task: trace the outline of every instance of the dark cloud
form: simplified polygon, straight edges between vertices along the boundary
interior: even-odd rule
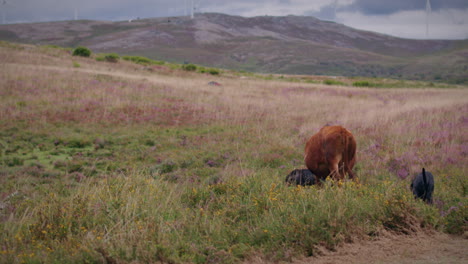
[[[143,17],[154,17],[184,15],[190,7],[191,0],[70,0],[0,0],[0,8],[5,15],[8,22],[30,22],[73,19],[75,6],[77,8],[79,17],[87,19],[116,20],[120,18]],[[317,0],[311,1],[295,0],[194,0],[198,5],[198,11],[213,10],[234,15],[254,14],[256,8],[260,14],[270,10],[279,10],[283,9],[298,15],[313,15],[325,19],[333,19],[335,11],[334,0]],[[338,11],[359,12],[368,15],[377,15],[390,14],[405,10],[425,10],[426,0],[356,0],[350,4],[345,3],[351,1],[338,0],[339,6]],[[445,8],[462,9],[468,9],[468,0],[431,0],[431,6],[434,11]]]
[[[121,18],[144,17],[157,17],[166,16],[183,15],[185,0],[90,0],[6,0],[6,5],[2,4],[3,0],[0,0],[0,8],[5,15],[7,22],[11,23],[26,22],[36,22],[73,19],[75,14],[75,9],[77,10],[78,18],[83,19],[108,20],[117,20]]]
[[[329,20],[331,21],[336,19],[336,13],[337,9],[335,5],[334,4],[330,4],[323,7],[318,11],[308,11],[304,13],[304,15],[317,17],[318,18],[324,20]]]
[[[431,0],[430,2],[433,10],[437,10],[450,8],[455,9],[467,9],[468,7],[468,1],[466,0]]]
[[[354,3],[340,8],[340,10],[347,11],[357,11],[369,15],[380,15],[396,13],[401,11],[416,10],[426,9],[426,0],[390,0],[386,1],[372,0],[356,0]],[[453,9],[468,9],[468,0],[431,0],[430,2],[432,11],[436,11],[442,9],[452,8]]]

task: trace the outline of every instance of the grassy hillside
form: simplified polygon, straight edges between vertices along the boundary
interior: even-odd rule
[[[320,20],[313,17],[291,16],[278,17],[264,16],[248,18],[211,13],[198,15],[193,21],[187,17],[174,17],[112,22],[106,21],[66,21],[24,24],[0,25],[0,40],[43,45],[47,44],[73,47],[84,45],[96,52],[113,52],[125,55],[135,55],[179,63],[190,62],[208,66],[265,73],[352,76],[383,77],[432,81],[440,81],[462,84],[468,84],[468,42],[464,40],[457,41],[443,40],[419,40],[403,39],[377,33],[353,29],[340,24]]]
[[[335,248],[339,244],[377,236],[387,231],[404,234],[437,230],[457,234],[467,231],[467,134],[468,90],[463,86],[434,88],[428,83],[372,79],[363,80],[306,76],[264,76],[224,71],[217,75],[186,71],[169,64],[145,66],[122,60],[116,63],[96,62],[95,58],[71,57],[70,51],[59,48],[16,45],[2,42],[0,46],[0,177],[0,262],[5,263],[153,263],[233,263],[247,261],[254,256],[276,261],[317,254],[317,247]],[[340,124],[352,131],[358,144],[357,182],[326,182],[323,187],[288,187],[282,182],[292,169],[303,167],[303,149],[307,139],[326,124]],[[432,207],[412,198],[409,188],[411,175],[420,171],[423,166],[436,176],[435,202]],[[354,87],[366,83],[380,88]]]

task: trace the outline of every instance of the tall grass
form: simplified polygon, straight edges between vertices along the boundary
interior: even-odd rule
[[[218,184],[194,184],[189,181],[173,184],[158,176],[152,177],[146,172],[132,172],[128,174],[113,175],[106,178],[90,179],[71,189],[60,183],[55,183],[37,199],[20,209],[19,219],[15,221],[5,221],[2,239],[7,249],[3,253],[3,260],[7,262],[25,261],[98,262],[107,257],[124,261],[150,262],[154,261],[173,262],[234,262],[248,258],[250,254],[259,252],[274,260],[287,259],[296,254],[313,255],[318,244],[333,248],[339,243],[352,241],[358,237],[366,235],[376,235],[385,228],[407,233],[413,231],[419,223],[428,226],[437,226],[440,220],[429,217],[434,211],[415,201],[402,184],[385,181],[375,186],[367,186],[353,183],[326,184],[324,188],[288,188],[280,182],[281,177],[260,172],[246,177],[231,177]]]
[[[123,262],[220,263],[239,262],[259,254],[270,260],[289,260],[296,255],[314,255],[318,245],[333,248],[340,244],[371,236],[377,236],[384,230],[400,233],[409,233],[427,229],[434,229],[456,234],[466,232],[467,206],[467,118],[468,106],[466,89],[379,89],[336,86],[206,75],[161,67],[151,72],[124,61],[111,65],[76,57],[60,50],[41,52],[37,49],[0,46],[0,54],[5,60],[0,66],[0,263],[41,262]],[[306,140],[324,124],[340,124],[351,130],[358,141],[357,182],[328,182],[321,188],[286,187],[283,183],[285,176],[296,167],[303,167],[303,150]],[[429,206],[413,198],[409,189],[411,175],[420,171],[423,166],[436,176],[435,203]],[[207,85],[214,79],[222,86]],[[73,67],[72,61],[79,62],[80,68]]]

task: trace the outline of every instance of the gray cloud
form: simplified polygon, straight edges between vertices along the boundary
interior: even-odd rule
[[[424,13],[426,0],[292,0],[194,0],[200,4],[196,6],[196,10],[202,12],[216,12],[234,15],[247,16],[271,15],[276,16],[291,15],[308,15],[327,20],[332,20],[354,27],[405,37],[424,38],[419,35],[421,26],[425,26]],[[1,13],[7,23],[37,22],[61,20],[69,20],[74,18],[75,9],[77,10],[79,19],[106,20],[122,20],[138,18],[177,16],[185,15],[189,12],[191,0],[32,0],[6,0],[6,5],[0,0],[0,7]],[[446,31],[451,31],[449,38],[468,38],[468,0],[431,0],[432,10],[438,26]],[[439,34],[434,31],[431,38],[447,38],[447,33]],[[418,19],[411,18],[411,15],[415,15]]]
[[[341,10],[346,11],[358,11],[364,14],[373,15],[383,15],[395,13],[402,11],[414,10],[418,10],[425,9],[426,5],[426,0],[391,0],[387,1],[371,0],[356,0],[352,4],[342,7]],[[443,9],[464,9],[468,8],[468,1],[464,0],[431,0],[430,2],[432,11],[437,11]]]
[[[386,15],[372,16],[368,16],[364,14],[356,12],[344,12],[338,13],[337,19],[341,22],[352,27],[372,31],[379,32],[395,36],[406,38],[427,39],[425,38],[436,39],[468,39],[468,9],[461,10],[453,9],[443,9],[429,14],[429,31],[426,33],[426,14],[424,10],[404,11]]]

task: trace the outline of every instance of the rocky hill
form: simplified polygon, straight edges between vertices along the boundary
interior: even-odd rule
[[[40,23],[5,25],[0,26],[0,39],[15,42],[42,44],[51,44],[72,47],[82,45],[89,47],[95,52],[115,52],[121,54],[146,56],[153,59],[177,62],[188,62],[217,67],[259,72],[274,73],[361,76],[374,76],[447,81],[459,83],[468,83],[468,40],[459,41],[439,40],[418,40],[404,39],[376,33],[354,29],[337,23],[320,20],[312,17],[296,16],[273,17],[267,16],[249,18],[213,13],[199,14],[194,20],[184,17],[176,17],[114,22],[102,21],[67,21]]]

